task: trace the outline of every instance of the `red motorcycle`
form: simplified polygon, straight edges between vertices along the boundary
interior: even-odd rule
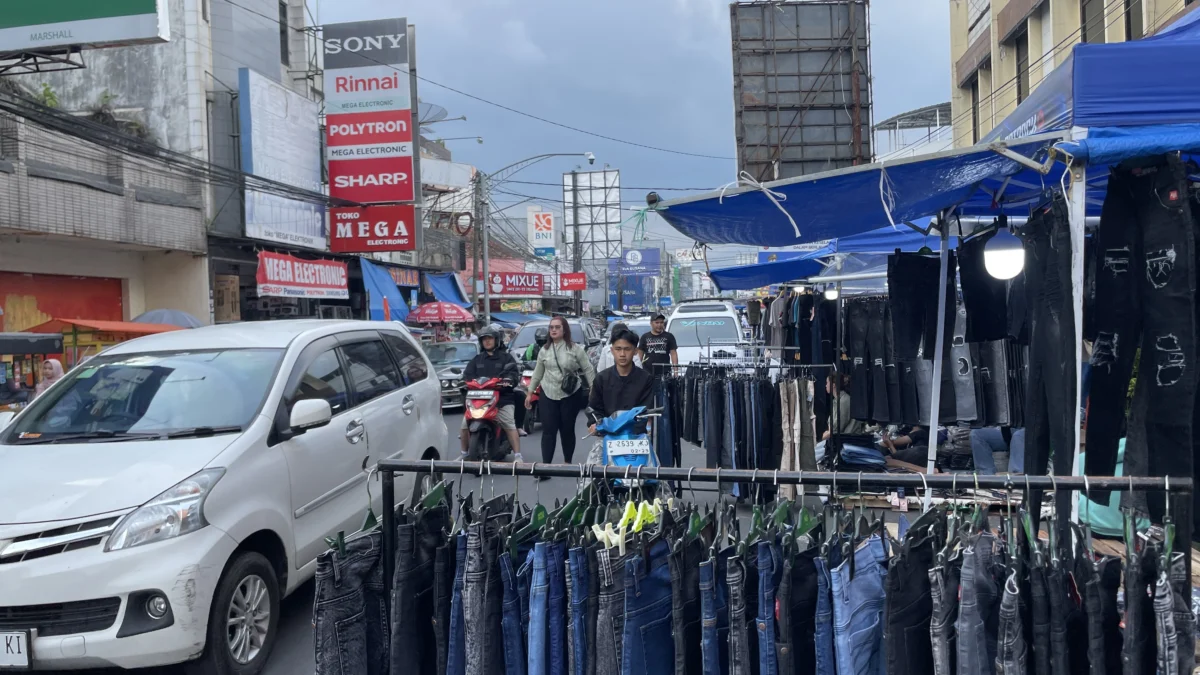
[[[512,385],[499,378],[491,378],[486,380],[481,379],[465,382],[466,388],[464,411],[468,426],[469,436],[467,460],[472,461],[488,460],[493,461],[501,461],[513,452],[507,435],[502,428],[499,421],[501,388]]]

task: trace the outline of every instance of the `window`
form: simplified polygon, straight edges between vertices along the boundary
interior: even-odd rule
[[[1142,0],[1124,0],[1125,24],[1125,37],[1127,41],[1141,39],[1144,35],[1143,13]]]
[[[1029,95],[1029,87],[1030,83],[1029,72],[1028,33],[1024,32],[1016,38],[1015,42],[1017,77],[1017,100],[1018,104],[1025,100]]]
[[[1081,41],[1085,43],[1105,43],[1105,0],[1081,0]]]
[[[348,345],[342,348],[347,361],[350,378],[356,394],[353,405],[359,405],[391,392],[402,386],[394,364],[383,343],[377,339]]]
[[[979,111],[980,103],[979,80],[977,75],[971,82],[971,112],[972,134],[972,144],[978,143],[980,139],[980,109]]]
[[[295,391],[289,396],[288,403],[289,408],[299,400],[322,399],[328,402],[334,415],[348,409],[349,403],[346,381],[336,351],[331,349],[317,356],[309,366],[297,384]]]
[[[678,347],[708,347],[710,341],[726,345],[741,340],[741,331],[736,321],[730,317],[705,317],[703,318],[680,318],[672,321],[667,329],[676,337]]]
[[[280,58],[283,65],[290,65],[289,42],[288,6],[286,1],[281,0],[279,3],[279,24],[280,46]]]
[[[384,339],[392,349],[397,361],[406,386],[424,380],[428,375],[427,365],[421,351],[409,341],[399,336],[383,333]],[[478,351],[477,346],[472,343],[456,343],[455,346],[446,346],[442,357],[459,362],[468,361],[474,357]],[[456,353],[449,353],[452,349]]]

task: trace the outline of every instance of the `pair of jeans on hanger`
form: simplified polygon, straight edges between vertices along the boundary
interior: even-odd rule
[[[962,563],[962,556],[953,556],[929,571],[931,608],[930,635],[932,662],[931,672],[935,675],[956,675],[957,645],[955,626],[959,610],[960,579]]]
[[[932,673],[934,668],[931,634],[931,622],[933,618],[933,596],[931,592],[930,571],[934,564],[934,535],[925,535],[922,539],[901,541],[899,554],[891,563],[886,576],[886,598],[884,610],[883,640],[885,652],[886,670],[889,675],[915,675]]]
[[[943,339],[946,346],[952,342],[955,306],[957,269],[955,252],[948,251],[947,277],[940,280],[940,258],[914,253],[895,252],[888,257],[887,280],[896,358],[901,359],[933,359],[937,337],[939,282],[946,285],[946,306],[943,321]]]
[[[428,672],[437,668],[439,660],[435,626],[431,619],[436,617],[435,561],[437,549],[444,544],[443,529],[449,525],[449,510],[444,504],[422,512],[417,521],[398,525],[396,535],[396,561],[392,583],[390,672],[395,674]]]
[[[382,533],[376,531],[345,543],[345,555],[331,550],[318,557],[315,576],[316,590],[313,615],[316,670],[317,675],[329,675],[346,672],[364,673],[370,675],[384,675],[389,672],[389,624],[386,609],[381,555]]]
[[[883,615],[885,596],[886,564],[888,557],[882,540],[874,535],[852,552],[853,561],[847,559],[830,571],[832,593],[834,648],[838,675],[877,675],[885,671],[886,657],[883,651]]]
[[[986,533],[975,536],[962,554],[963,560],[960,575],[958,616],[954,625],[957,642],[956,666],[958,675],[993,675],[997,655],[998,633],[998,608],[1002,591],[998,577],[1002,572],[1002,568],[997,569],[994,548],[996,540],[993,535]]]

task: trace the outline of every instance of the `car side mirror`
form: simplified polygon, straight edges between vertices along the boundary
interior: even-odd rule
[[[325,399],[305,399],[296,402],[292,409],[289,420],[289,427],[293,435],[299,435],[309,430],[325,426],[332,420],[332,410],[330,404]]]
[[[15,417],[17,413],[10,411],[4,411],[0,413],[0,430],[3,430]]]

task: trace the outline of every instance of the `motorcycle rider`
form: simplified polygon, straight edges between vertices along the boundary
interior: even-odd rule
[[[529,362],[536,362],[540,352],[549,339],[549,332],[547,328],[538,328],[535,332],[535,341],[527,347],[524,356],[524,361]]]
[[[639,336],[631,330],[626,329],[611,337],[611,350],[615,364],[597,374],[594,385],[591,390],[588,403],[597,419],[602,419],[614,413],[642,406],[648,409],[653,407],[654,378],[648,371],[634,366],[634,356],[638,348]],[[635,428],[636,433],[646,433],[646,419],[638,419]],[[589,429],[591,434],[595,435],[595,423]]]
[[[479,330],[478,335],[481,351],[468,363],[463,373],[463,381],[482,379],[500,378],[504,382],[499,392],[498,422],[508,437],[517,461],[521,461],[520,440],[515,420],[515,400],[513,387],[519,379],[520,373],[517,362],[503,346],[499,329],[490,325]],[[465,414],[460,433],[463,455],[468,451],[470,435]]]

